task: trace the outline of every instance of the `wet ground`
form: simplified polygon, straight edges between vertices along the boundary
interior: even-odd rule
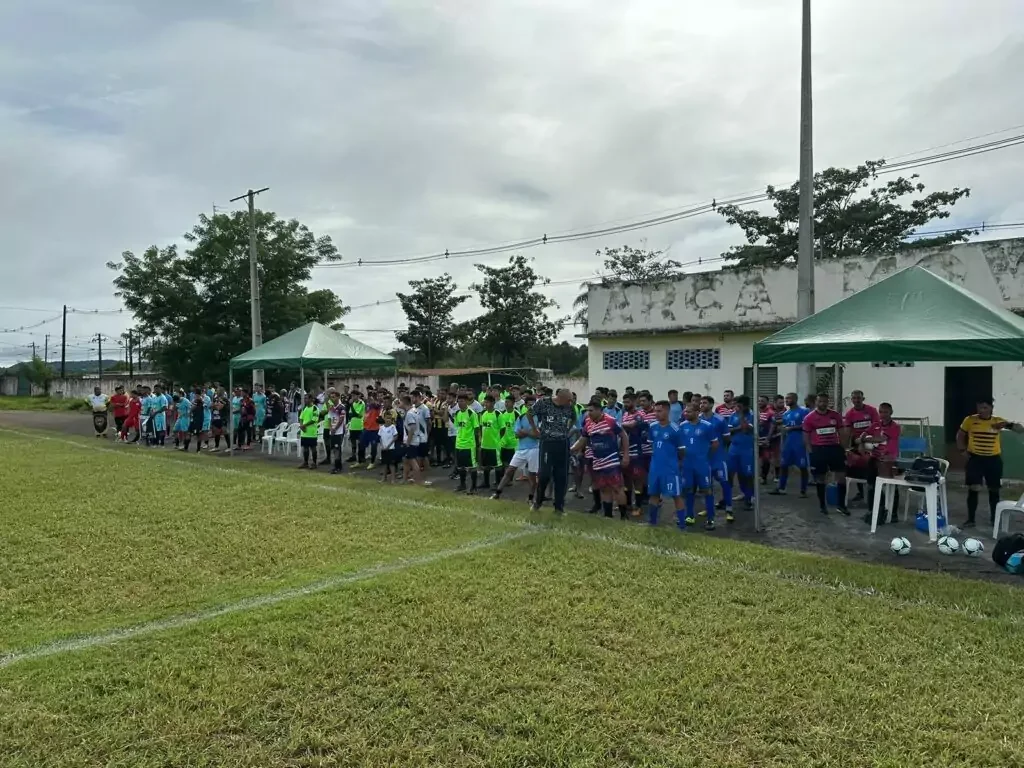
[[[992,545],[991,528],[981,527],[970,533],[985,543],[987,551],[982,557],[944,556],[913,525],[914,499],[909,522],[880,526],[874,536],[861,518],[868,509],[864,504],[854,507],[850,518],[834,513],[825,518],[818,512],[812,487],[808,499],[799,499],[792,487],[798,483],[794,475],[789,496],[772,496],[762,493],[762,531],[755,532],[752,513],[743,511],[741,502],[736,503],[736,523],[721,523],[713,533],[694,527],[682,535],[709,536],[747,540],[770,546],[910,568],[1024,585],[1024,578],[1007,574],[990,560]],[[12,412],[0,412],[0,427],[40,429],[60,433],[87,436],[95,435],[90,415],[77,412]],[[951,480],[948,491],[952,522],[956,524],[966,517],[965,494],[961,485]],[[210,460],[255,463],[263,461],[295,462],[282,456],[271,458],[254,447],[254,451],[229,457],[225,454],[208,455]],[[438,468],[430,470],[429,477],[439,494],[451,493],[456,483],[448,479],[448,471]],[[895,536],[906,536],[913,544],[909,556],[897,557],[889,551],[889,541]],[[526,503],[527,483],[514,482],[502,498]],[[566,508],[572,513],[585,513],[593,502],[588,494],[581,500],[570,495]],[[346,474],[376,481],[377,473],[364,470],[347,470]],[[674,525],[670,505],[666,504],[662,512],[663,525]],[[981,509],[978,518],[987,521],[987,510]],[[1005,491],[1016,499],[1020,488]],[[480,493],[481,503],[488,503],[486,494]],[[128,447],[124,450],[161,450]],[[966,534],[955,534],[962,540]]]

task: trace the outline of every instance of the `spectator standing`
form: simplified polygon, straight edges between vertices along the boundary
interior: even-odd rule
[[[533,409],[534,421],[540,433],[540,473],[537,493],[534,502],[533,509],[538,510],[543,502],[549,482],[553,484],[553,505],[556,512],[563,513],[565,497],[568,482],[569,460],[569,436],[575,420],[570,391],[564,388],[559,388],[552,397],[544,397],[536,402]]]

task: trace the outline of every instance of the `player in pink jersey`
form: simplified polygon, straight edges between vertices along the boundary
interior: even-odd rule
[[[846,489],[845,472],[846,468],[845,431],[841,415],[829,407],[829,395],[822,393],[817,396],[816,408],[804,417],[802,428],[804,434],[805,446],[809,452],[811,472],[814,477],[821,514],[828,514],[826,503],[826,485],[827,475],[831,471],[837,485],[837,511],[849,517],[849,512],[846,507]]]
[[[852,391],[850,395],[852,406],[844,416],[844,426],[848,431],[850,439],[850,445],[853,450],[850,456],[852,462],[851,466],[858,471],[863,470],[864,460],[858,450],[862,436],[876,430],[880,422],[879,413],[874,407],[865,403],[864,392],[858,389]],[[863,487],[859,485],[857,495],[851,500],[851,504],[864,499]],[[864,456],[871,452],[864,452]]]
[[[733,390],[728,389],[723,392],[723,401],[714,407],[714,413],[725,418],[732,416],[736,410],[734,399],[735,395]]]

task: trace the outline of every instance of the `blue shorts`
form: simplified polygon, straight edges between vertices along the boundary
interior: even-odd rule
[[[754,458],[753,453],[745,451],[742,455],[738,453],[730,453],[728,456],[728,466],[730,474],[735,474],[747,477],[751,477],[755,475]]]
[[[678,474],[671,474],[652,469],[648,476],[647,485],[647,492],[649,496],[656,496],[673,498],[677,498],[681,496],[681,486]]]
[[[727,455],[723,455],[712,460],[710,464],[712,479],[720,483],[728,481],[729,471]]]
[[[202,424],[202,431],[207,432],[211,431],[211,418],[204,418]]]
[[[803,469],[808,468],[808,458],[806,450],[802,443],[798,445],[784,445],[781,454],[781,466],[788,467],[797,467]]]
[[[363,429],[360,434],[360,444],[364,447],[379,443],[379,430],[373,430]]]
[[[174,431],[179,432],[188,432],[190,429],[190,419],[185,417],[178,419],[175,425]]]
[[[683,487],[689,489],[708,490],[711,486],[711,471],[710,464],[706,462],[700,463],[689,463],[684,461],[681,470]]]

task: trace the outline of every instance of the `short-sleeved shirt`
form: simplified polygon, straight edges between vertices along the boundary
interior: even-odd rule
[[[516,435],[515,425],[518,417],[517,413],[513,410],[504,412],[499,415],[499,423],[502,431],[501,440],[501,449],[514,450],[518,448],[518,439]]]
[[[752,432],[745,432],[740,429],[741,423],[745,421],[748,425],[752,425],[753,414],[749,411],[743,414],[737,412],[730,416],[728,421],[730,438],[729,454],[740,455],[753,452],[754,447],[754,436]]]
[[[457,411],[453,420],[456,431],[456,449],[463,450],[472,449],[476,449],[476,431],[479,426],[479,418],[475,411],[471,409]]]
[[[682,438],[678,425],[669,422],[666,426],[655,420],[648,428],[647,437],[652,449],[650,472],[654,474],[660,474],[677,475],[679,470],[679,449],[683,447]]]
[[[888,424],[881,422],[875,431],[880,438],[878,445],[874,449],[873,454],[878,458],[887,458],[894,459],[898,457],[899,453],[899,442],[901,435],[901,426],[898,422],[890,420]]]
[[[417,446],[425,442],[425,436],[422,432],[421,427],[421,420],[419,410],[414,406],[407,411],[403,418],[406,445]]]
[[[710,414],[701,413],[701,418],[711,425],[714,438],[718,441],[717,448],[712,452],[710,457],[713,462],[724,460],[727,448],[726,439],[729,435],[729,429],[728,418],[714,413]]]
[[[515,417],[513,428],[513,434],[523,431],[527,431],[531,429],[530,414],[525,410]],[[523,450],[531,449],[537,446],[539,441],[537,437],[528,435],[524,437],[517,437],[518,445],[518,449]]]
[[[711,453],[711,442],[716,439],[713,425],[706,421],[698,419],[695,423],[685,419],[679,427],[683,446],[685,450],[684,463],[691,465],[699,465],[708,463]]]
[[[108,400],[106,396],[101,394],[102,395],[90,395],[88,399],[93,411],[98,412],[106,411],[108,403]]]
[[[758,410],[758,434],[760,438],[767,438],[770,432],[775,418],[774,410],[770,406],[762,410]]]
[[[479,415],[479,420],[481,432],[481,439],[480,441],[481,449],[492,450],[499,450],[501,443],[501,415],[496,411],[488,411],[486,410]]]
[[[803,432],[809,436],[812,447],[835,445],[840,445],[840,430],[843,425],[843,420],[839,413],[830,409],[823,413],[815,409],[805,416],[802,426]]]
[[[975,414],[965,418],[959,428],[968,435],[967,448],[969,454],[980,456],[997,456],[1001,454],[1001,431],[1006,428],[1007,420],[993,415],[988,419],[983,419]]]
[[[784,445],[791,446],[799,447],[803,445],[803,440],[802,427],[804,420],[809,412],[809,410],[801,406],[796,406],[786,410],[782,415],[782,423],[785,428],[798,427],[800,429],[788,430],[784,433]]]
[[[621,465],[621,459],[619,451],[619,437],[622,432],[622,428],[613,417],[603,414],[601,420],[595,421],[588,416],[584,421],[582,431],[593,453],[592,468],[594,472],[611,472],[619,469]]]
[[[640,458],[646,441],[647,423],[643,410],[623,411],[621,425],[625,432],[629,441],[629,454],[631,458]]]
[[[735,412],[735,408],[724,403],[719,403],[714,409],[715,414],[720,416],[727,417],[732,416]]]
[[[843,424],[851,430],[851,437],[857,438],[867,431],[877,428],[880,422],[880,418],[876,409],[872,406],[863,404],[861,409],[851,408],[845,414]]]
[[[541,440],[568,440],[570,430],[575,420],[573,405],[558,406],[551,398],[545,397],[536,401],[533,410],[535,422],[540,432]]]
[[[305,438],[317,438],[320,418],[320,408],[314,404],[303,408],[299,416],[299,420],[301,432],[301,436]]]

